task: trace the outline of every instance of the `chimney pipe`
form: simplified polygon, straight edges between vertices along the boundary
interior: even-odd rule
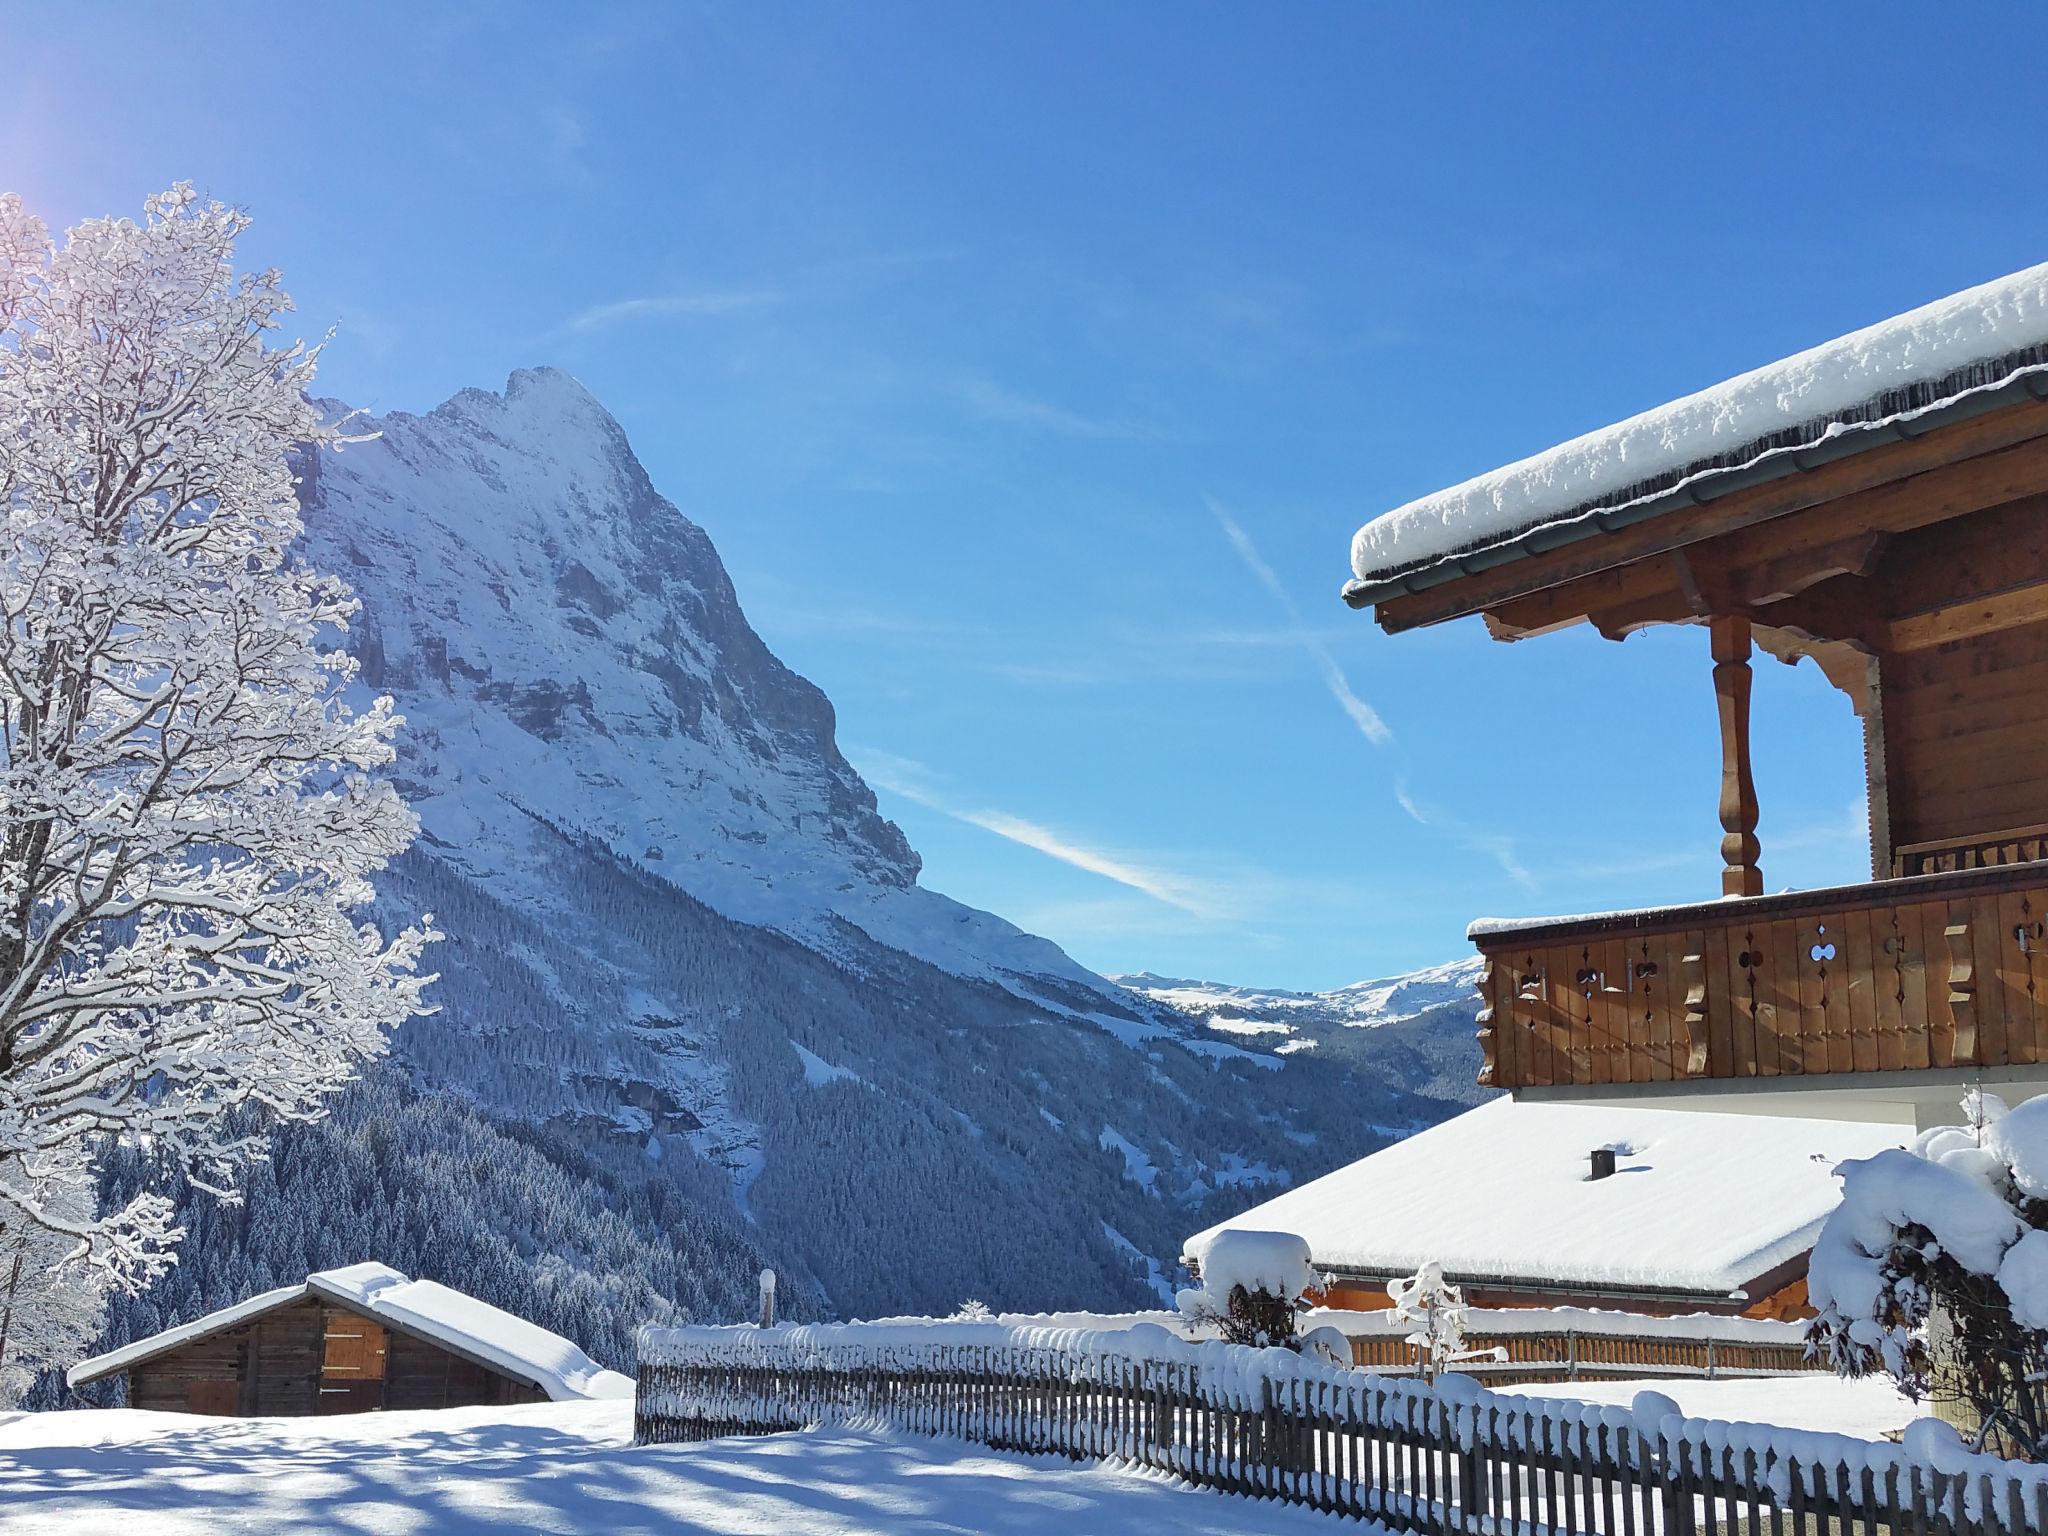
[[[1590,1180],[1596,1181],[1610,1177],[1616,1172],[1616,1152],[1612,1147],[1594,1148],[1589,1155],[1591,1165]]]

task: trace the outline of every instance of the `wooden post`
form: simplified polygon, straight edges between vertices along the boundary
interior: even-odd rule
[[[1710,619],[1711,650],[1722,747],[1722,777],[1719,809],[1723,829],[1723,895],[1756,896],[1763,892],[1757,836],[1758,809],[1750,755],[1751,653],[1751,625],[1747,615],[1725,615]]]

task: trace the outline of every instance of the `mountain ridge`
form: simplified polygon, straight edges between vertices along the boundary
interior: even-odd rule
[[[1287,1057],[1310,1052],[1323,1059],[1384,1060],[1397,1051],[1411,1087],[1464,1108],[1492,1096],[1477,1083],[1482,1059],[1476,1036],[1482,958],[1471,956],[1395,976],[1366,980],[1321,992],[1303,992],[1161,976],[1148,972],[1121,974],[1109,978],[1128,989],[1183,1012],[1204,1030],[1250,1049]]]

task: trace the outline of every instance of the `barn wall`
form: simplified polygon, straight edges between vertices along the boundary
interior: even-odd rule
[[[540,1389],[456,1355],[427,1340],[382,1327],[350,1309],[313,1299],[288,1304],[242,1326],[190,1342],[129,1371],[129,1403],[137,1408],[241,1416],[301,1416],[371,1410],[500,1405],[546,1401]],[[381,1362],[369,1363],[381,1348]]]
[[[191,1342],[133,1368],[129,1374],[129,1401],[134,1407],[172,1411],[271,1416],[302,1416],[316,1412],[324,1339],[323,1309],[317,1301],[301,1301],[275,1310],[241,1326]]]
[[[426,1340],[395,1332],[390,1335],[386,1382],[386,1407],[404,1409],[506,1404],[545,1401],[545,1393],[455,1355]]]

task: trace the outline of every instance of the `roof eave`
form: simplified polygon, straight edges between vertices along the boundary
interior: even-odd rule
[[[237,1307],[223,1308],[205,1316],[234,1313],[205,1330],[165,1342],[158,1346],[124,1358],[124,1353],[138,1343],[147,1343],[148,1339],[136,1341],[80,1362],[66,1370],[66,1386],[73,1388],[120,1375],[188,1345],[254,1322],[276,1311],[311,1298],[314,1294],[310,1284],[302,1284],[289,1294],[281,1294],[265,1305],[237,1313]],[[147,1338],[152,1339],[175,1333],[191,1324],[177,1324]],[[239,1307],[259,1298],[247,1298]],[[204,1316],[192,1322],[206,1321]]]
[[[1387,600],[1424,591],[1524,558],[1528,558],[1670,513],[1699,506],[1760,484],[1813,470],[1877,447],[1911,438],[2027,400],[2048,400],[2048,376],[2037,370],[2016,374],[1997,384],[1941,401],[1910,414],[1870,423],[1844,423],[1840,433],[1806,445],[1773,450],[1745,463],[1702,472],[1655,496],[1613,507],[1593,506],[1537,525],[1500,541],[1447,555],[1372,582],[1355,578],[1342,587],[1342,599],[1353,609],[1369,608]]]

